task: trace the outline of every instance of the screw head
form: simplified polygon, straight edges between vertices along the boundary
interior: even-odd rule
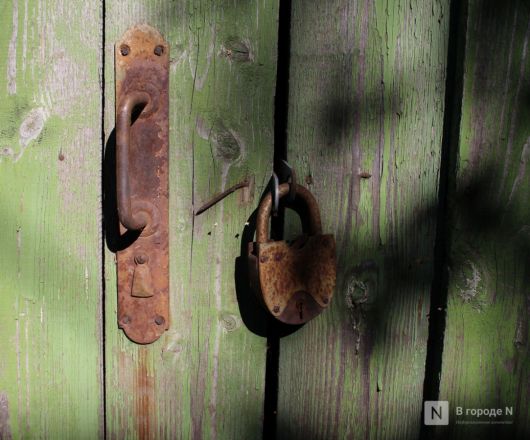
[[[122,44],[120,47],[120,52],[122,56],[127,56],[130,52],[130,47],[126,44]]]
[[[164,50],[163,46],[159,45],[157,45],[154,50],[154,54],[157,56],[161,56],[163,54]]]
[[[158,325],[163,325],[165,323],[165,319],[162,316],[158,315],[155,318],[155,323]]]

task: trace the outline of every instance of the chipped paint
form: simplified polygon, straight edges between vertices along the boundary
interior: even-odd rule
[[[481,273],[476,264],[470,260],[466,260],[465,266],[468,271],[466,271],[469,275],[464,274],[463,279],[463,288],[460,289],[459,295],[464,302],[470,304],[475,309],[480,312],[484,305],[484,301],[480,298],[479,285],[482,280]]]
[[[17,254],[17,275],[19,279],[21,275],[21,260],[22,240],[22,231],[20,227],[16,229]]]
[[[528,138],[525,143],[521,152],[519,168],[515,179],[513,183],[512,188],[508,200],[507,205],[511,204],[514,195],[516,191],[519,187],[525,176],[527,163],[530,157],[530,138]]]
[[[24,73],[26,70],[27,46],[28,38],[28,0],[24,0],[24,25],[22,43],[22,69]]]
[[[521,310],[518,315],[516,323],[516,327],[514,339],[513,343],[514,343],[515,348],[519,350],[523,350],[527,346],[528,340],[528,332],[529,328],[528,321],[529,318],[526,310],[522,309]]]
[[[14,155],[14,150],[10,147],[6,146],[0,149],[0,156],[9,157]]]
[[[13,0],[13,7],[12,12],[13,16],[12,23],[13,28],[10,42],[9,42],[7,58],[7,91],[10,96],[16,94],[17,89],[16,85],[17,67],[17,47],[18,25],[18,0]]]
[[[207,79],[215,49],[216,31],[214,22],[211,26],[211,38],[208,46],[208,50],[206,56],[206,64],[202,73],[203,74],[198,75],[199,56],[200,47],[199,40],[196,44],[197,49],[193,51],[193,41],[190,41],[189,54],[189,65],[191,73],[194,79],[194,85],[193,89],[199,91],[203,89]]]
[[[3,212],[10,213],[5,219],[0,260],[4,269],[0,289],[0,331],[6,343],[0,355],[2,367],[0,390],[9,397],[10,429],[14,438],[57,437],[77,438],[85,436],[96,438],[100,421],[99,410],[102,401],[100,376],[101,339],[94,316],[102,300],[100,261],[100,186],[101,166],[101,102],[99,76],[101,61],[102,3],[98,2],[6,0],[0,8],[5,32],[0,33],[0,40],[4,53],[0,83],[0,112],[2,120],[0,134],[0,197]],[[68,212],[63,211],[61,203],[64,188],[77,199]],[[60,163],[56,157],[61,148],[66,153],[66,160]],[[88,268],[90,292],[86,292],[85,266]],[[85,249],[82,257],[76,254],[79,246]],[[42,408],[46,408],[46,417],[42,417]]]
[[[504,189],[510,168],[512,165],[512,157],[518,118],[519,114],[517,111],[514,111],[511,119],[509,131],[508,140],[504,154],[504,162],[502,176],[498,188],[497,200],[500,201],[503,194]],[[526,63],[525,63],[528,51],[528,43],[530,36],[530,20],[527,25],[526,32],[523,42],[520,58],[520,69],[515,94],[515,102],[520,102],[520,94],[522,93],[524,81],[526,77]]]
[[[188,56],[188,51],[180,46],[176,46],[178,47],[172,47],[170,61],[169,60],[170,70],[170,74],[176,74],[177,68],[185,61]]]
[[[6,393],[0,391],[0,439],[5,440],[11,440],[12,438],[9,415],[9,403],[8,398]]]
[[[217,437],[217,398],[219,375],[219,359],[221,334],[220,323],[215,326],[215,334],[213,348],[213,365],[210,404],[210,414],[211,428],[210,437],[215,440]],[[216,231],[217,240],[213,257],[215,261],[214,290],[215,306],[217,313],[221,312],[222,302],[222,272],[223,268],[222,263],[222,257],[220,253],[221,248],[217,244],[222,242],[224,233],[223,228]],[[224,163],[222,172],[220,193],[225,190],[228,172],[230,168],[230,164]],[[224,216],[224,204],[221,203],[219,209],[218,222],[223,224]]]
[[[21,148],[17,156],[14,161],[17,162],[22,156],[27,146],[40,135],[44,127],[45,117],[44,109],[39,107],[32,110],[27,114],[20,126],[19,133],[19,141]]]
[[[435,239],[436,216],[431,207],[436,204],[440,165],[440,148],[443,130],[449,1],[408,2],[404,1],[383,2],[339,0],[330,3],[294,0],[292,4],[290,69],[289,78],[288,157],[300,180],[310,175],[311,189],[320,203],[324,230],[337,236],[338,269],[336,298],[329,311],[292,335],[281,339],[279,378],[278,427],[285,430],[285,436],[295,438],[364,438],[383,436],[410,438],[419,437],[428,329],[428,319],[418,319],[418,304],[428,309],[431,278],[423,275],[432,271],[432,261],[427,261],[418,272],[413,262],[420,256],[431,255]],[[371,269],[358,268],[367,260],[372,258]]]
[[[183,349],[183,343],[181,334],[177,331],[173,330],[169,330],[164,336],[164,344],[162,348],[161,354],[163,361],[170,361],[175,366]]]
[[[204,140],[209,140],[211,129],[207,124],[205,119],[201,116],[197,116],[196,121],[196,129],[199,136]]]
[[[66,215],[72,215],[79,210],[78,201],[78,189],[68,184],[71,180],[74,172],[78,181],[86,185],[90,184],[96,176],[92,168],[77,165],[86,163],[92,159],[94,153],[88,148],[86,148],[86,139],[95,139],[97,135],[94,129],[90,127],[84,127],[71,134],[69,145],[62,145],[63,153],[65,157],[65,161],[56,161],[58,181],[61,188],[60,196],[62,212]],[[86,258],[82,241],[78,242],[77,255],[82,259]]]
[[[34,140],[38,139],[44,128],[46,117],[45,110],[41,107],[37,107],[27,113],[19,128],[19,138],[18,142],[20,147],[17,154],[12,147],[8,146],[3,147],[0,152],[0,162],[3,157],[11,157],[15,163],[21,159],[26,149]]]

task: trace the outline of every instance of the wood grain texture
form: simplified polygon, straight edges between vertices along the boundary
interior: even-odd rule
[[[335,233],[338,252],[338,275],[336,292],[330,309],[295,333],[281,340],[279,381],[278,438],[307,438],[320,439],[343,438],[416,438],[419,434],[428,327],[429,298],[433,267],[433,252],[443,118],[449,1],[371,1],[337,0],[324,2],[293,0],[288,137],[288,160],[295,167],[300,181],[305,181],[320,203],[324,233]]]
[[[112,438],[259,438],[262,430],[266,340],[250,331],[244,324],[236,292],[234,271],[236,258],[241,252],[242,231],[268,181],[272,167],[273,145],[273,103],[276,67],[277,21],[278,6],[276,1],[174,1],[141,1],[109,2],[106,7],[105,82],[107,157],[112,157],[112,130],[114,126],[114,85],[113,44],[129,26],[144,22],[156,28],[164,35],[170,46],[170,294],[171,320],[170,329],[159,341],[147,346],[138,346],[129,341],[117,327],[114,254],[106,251],[106,311],[107,435]],[[239,190],[196,218],[192,213],[214,194],[248,177],[256,181],[252,191]]]
[[[455,191],[452,195],[452,232],[449,293],[442,369],[440,398],[450,402],[453,412],[458,405],[465,413],[458,420],[483,421],[491,418],[466,415],[466,409],[513,407],[513,416],[504,416],[492,419],[513,421],[512,425],[455,425],[455,417],[450,426],[440,430],[441,437],[468,438],[528,438],[530,434],[530,354],[529,349],[530,283],[530,203],[528,198],[530,186],[528,163],[530,155],[530,108],[528,101],[530,90],[530,59],[528,43],[530,36],[530,7],[527,2],[514,0],[501,3],[485,0],[470,0],[469,5],[464,72],[464,88]]]
[[[0,10],[0,172],[0,438],[96,438],[103,435],[102,357],[101,226],[100,174],[101,170],[101,101],[100,97],[102,6],[100,1],[26,0],[10,0],[1,3]]]

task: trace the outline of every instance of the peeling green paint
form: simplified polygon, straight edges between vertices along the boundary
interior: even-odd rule
[[[91,45],[91,40],[98,42],[101,29],[101,2],[90,2],[81,10],[68,2],[51,0],[42,2],[15,0],[3,3],[0,9],[0,50],[9,56],[0,58],[0,202],[1,209],[0,256],[0,339],[3,344],[0,366],[0,393],[9,404],[9,427],[0,427],[0,436],[4,437],[7,429],[13,438],[49,437],[96,438],[101,434],[103,397],[101,393],[101,334],[100,205],[99,200],[101,103],[98,71],[100,67],[99,44]],[[75,71],[62,70],[64,59],[75,59]],[[82,89],[70,76],[81,70]],[[71,160],[83,150],[83,161]],[[65,161],[58,161],[59,150],[65,152]],[[90,34],[88,40],[81,32],[88,27]],[[92,46],[81,56],[80,49],[86,45]]]
[[[260,438],[262,429],[265,371],[266,337],[254,334],[245,324],[246,309],[240,306],[234,276],[236,259],[240,254],[243,229],[266,185],[272,170],[273,144],[273,105],[276,70],[278,2],[249,1],[241,2],[210,2],[202,1],[128,1],[119,5],[112,3],[106,6],[106,138],[114,127],[113,80],[113,44],[129,26],[144,21],[160,30],[170,45],[170,208],[171,330],[156,343],[142,349],[126,339],[116,325],[116,294],[114,256],[106,252],[107,405],[108,411],[108,436],[190,438]],[[194,219],[193,212],[214,194],[245,178],[253,177],[256,183],[252,196],[245,203],[235,193]],[[227,57],[226,48],[241,49],[241,41],[251,50],[248,59],[237,56]],[[147,387],[142,378],[142,362],[148,374]]]
[[[336,293],[330,309],[295,333],[281,340],[278,417],[278,438],[414,438],[419,435],[428,329],[428,315],[433,266],[433,255],[444,104],[449,1],[405,2],[335,0],[324,2],[293,1],[288,142],[289,161],[302,181],[310,174],[310,188],[319,201],[325,233],[335,233],[338,249],[338,278]]]

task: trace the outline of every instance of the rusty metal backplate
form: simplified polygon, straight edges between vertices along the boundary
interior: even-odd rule
[[[257,268],[262,299],[268,309],[278,320],[290,324],[300,324],[308,321],[323,311],[330,303],[334,291],[336,280],[336,262],[335,241],[333,235],[302,236],[290,245],[284,241],[267,242],[255,244],[257,253]]]
[[[132,210],[147,211],[151,220],[133,243],[117,253],[118,297],[118,324],[130,339],[141,344],[151,343],[159,338],[169,327],[169,268],[168,235],[168,85],[169,47],[158,31],[146,25],[140,25],[128,30],[115,45],[116,109],[123,98],[133,92],[143,92],[149,94],[149,103],[142,109],[137,109],[130,126],[129,165],[129,181]],[[121,234],[125,233],[125,228],[120,224]]]

